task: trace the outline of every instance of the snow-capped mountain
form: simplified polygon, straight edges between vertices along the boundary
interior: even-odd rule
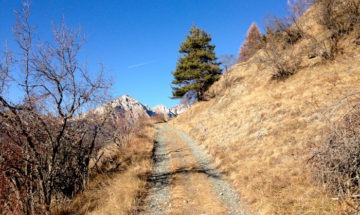
[[[170,107],[170,112],[174,114],[175,116],[180,114],[184,112],[188,109],[188,106],[183,104],[179,104],[175,106],[171,108]]]
[[[171,118],[176,116],[176,114],[175,114],[171,111],[172,110],[163,105],[157,105],[156,107],[152,108],[152,111],[156,113],[157,114],[162,115],[167,118]]]
[[[157,115],[161,115],[167,118],[171,118],[186,111],[187,106],[182,104],[177,105],[171,108],[167,108],[167,107],[163,105],[159,105],[153,108],[143,104],[128,95],[125,95],[113,100],[102,106],[94,110],[95,112],[100,113],[104,113],[108,111],[115,117],[119,117],[121,116],[125,118],[130,122],[134,122],[138,119],[144,117],[151,117]],[[110,112],[109,110],[110,107]]]
[[[155,113],[148,106],[144,105],[138,101],[128,95],[124,95],[110,102],[112,108],[115,108],[116,111],[127,112],[131,117],[136,119],[142,117],[146,117],[153,116]]]
[[[109,114],[110,112],[114,119],[115,118],[121,117],[126,119],[126,121],[133,122],[134,122],[140,118],[145,117],[149,117],[155,115],[155,114],[149,107],[144,105],[130,96],[128,95],[123,95],[118,98],[111,101],[94,110],[97,113],[102,114],[108,112]]]

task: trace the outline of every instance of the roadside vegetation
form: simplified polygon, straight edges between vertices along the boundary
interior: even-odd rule
[[[359,87],[360,80],[359,47],[359,1],[339,1],[335,0],[313,1],[300,1],[291,1],[290,13],[286,18],[270,18],[266,34],[261,37],[264,45],[245,60],[230,68],[206,93],[210,101],[195,104],[188,111],[173,121],[175,125],[192,135],[208,149],[219,169],[224,172],[246,202],[250,211],[260,214],[340,214],[344,213],[355,214],[359,212],[359,195],[360,190],[358,178],[360,168],[358,164],[359,122],[358,111],[360,102]]]
[[[96,211],[93,213],[118,214],[118,210],[128,214],[138,202],[134,199],[140,198],[146,186],[146,177],[151,168],[151,153],[155,132],[149,119],[140,119],[136,122],[126,121],[124,117],[115,113],[112,107],[104,103],[109,99],[107,89],[111,86],[105,75],[105,69],[101,66],[98,72],[90,71],[79,61],[78,57],[85,39],[79,30],[68,27],[64,20],[53,28],[53,41],[42,41],[36,37],[35,27],[31,24],[31,4],[25,0],[22,8],[16,12],[16,23],[14,27],[14,37],[18,46],[16,50],[5,49],[0,61],[0,149],[0,214],[85,214]],[[91,111],[102,104],[102,111]],[[15,99],[12,93],[18,94],[19,99]],[[151,120],[160,120],[159,116]]]
[[[1,58],[0,65],[0,165],[1,173],[0,177],[1,193],[0,210],[2,214],[49,214],[52,203],[69,198],[86,188],[90,173],[89,164],[93,156],[102,145],[108,141],[108,132],[101,129],[108,123],[108,114],[100,115],[89,113],[84,117],[85,111],[94,106],[102,103],[106,98],[106,92],[110,85],[103,74],[104,69],[100,67],[98,72],[90,73],[78,60],[78,56],[84,41],[80,31],[68,27],[64,20],[53,28],[53,42],[38,41],[35,36],[35,28],[30,22],[30,2],[23,2],[23,7],[16,13],[16,23],[14,27],[14,37],[18,47],[15,51],[6,49]],[[14,93],[19,99],[10,96]]]
[[[140,121],[133,127],[128,139],[124,139],[120,142],[109,144],[101,149],[98,154],[98,158],[91,163],[91,175],[88,187],[83,191],[67,202],[56,205],[52,208],[52,214],[110,214],[137,214],[142,207],[142,199],[146,196],[148,187],[148,179],[152,170],[152,160],[153,142],[155,138],[156,131],[153,125],[154,121],[144,120]]]

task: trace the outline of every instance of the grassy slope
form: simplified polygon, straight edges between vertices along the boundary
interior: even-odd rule
[[[188,111],[173,121],[176,126],[188,132],[204,145],[215,158],[216,162],[221,170],[227,173],[229,179],[242,195],[243,199],[248,203],[250,210],[263,214],[337,214],[341,207],[319,186],[312,180],[311,173],[312,168],[306,162],[316,150],[322,144],[332,122],[337,120],[350,106],[356,102],[356,97],[347,95],[360,91],[360,68],[359,47],[351,50],[350,57],[340,57],[333,62],[311,66],[303,69],[293,76],[283,82],[274,82],[268,81],[272,71],[266,68],[258,68],[255,57],[252,61],[236,65],[216,83],[210,90],[216,97],[207,102],[201,102],[195,105]]]

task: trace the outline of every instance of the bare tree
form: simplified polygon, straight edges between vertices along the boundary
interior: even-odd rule
[[[181,99],[180,104],[181,104],[188,108],[189,107],[194,104],[194,103],[198,101],[197,95],[196,92],[192,91],[190,91],[186,93]]]
[[[237,60],[238,62],[242,62],[246,61],[255,54],[258,50],[262,48],[262,44],[261,41],[262,35],[259,28],[256,24],[257,23],[252,23],[252,24],[249,28],[247,33],[245,42],[244,42],[240,48],[240,50],[239,55]]]
[[[109,85],[104,78],[102,67],[96,77],[77,61],[78,55],[84,41],[81,32],[67,27],[64,21],[57,27],[53,28],[54,38],[54,43],[43,43],[34,48],[33,33],[35,29],[29,24],[30,10],[30,4],[25,2],[21,11],[17,12],[17,22],[14,29],[14,35],[21,52],[14,64],[23,69],[11,71],[11,52],[5,52],[4,61],[0,67],[1,88],[0,95],[0,143],[1,151],[0,155],[1,163],[0,167],[4,174],[0,177],[3,188],[0,206],[9,212],[30,214],[49,213],[53,198],[59,198],[70,197],[85,187],[89,176],[89,163],[102,133],[102,128],[107,119],[107,115],[89,115],[82,117],[81,113],[88,109],[91,105],[103,100]],[[10,83],[7,78],[15,73],[24,79],[16,83],[23,91],[24,99],[20,102],[16,102],[6,97],[3,90],[5,85]]]
[[[30,4],[28,1],[24,1],[21,6],[23,6],[21,11],[15,11],[16,17],[16,24],[13,30],[16,42],[23,53],[23,56],[19,60],[23,63],[25,76],[23,85],[21,85],[25,88],[26,100],[29,101],[30,99],[30,89],[29,85],[30,71],[30,60],[31,50],[33,43],[32,38],[32,34],[35,28],[34,27],[30,25],[29,21],[30,15]]]
[[[231,55],[225,55],[227,54],[219,56],[219,59],[222,67],[224,67],[224,72],[227,72],[229,68],[233,66],[236,62],[236,60],[234,56],[235,55],[229,54]]]
[[[6,88],[7,83],[9,79],[9,68],[12,62],[12,52],[9,51],[6,46],[6,49],[3,54],[3,59],[0,60],[0,94],[4,93],[3,92]]]
[[[289,18],[293,20],[294,21],[298,20],[306,11],[308,8],[314,4],[314,0],[288,0],[287,2],[289,9]]]

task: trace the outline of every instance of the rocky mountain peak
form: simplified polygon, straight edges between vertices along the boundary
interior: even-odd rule
[[[152,111],[156,113],[157,114],[164,115],[162,116],[167,117],[171,118],[175,116],[177,116],[171,111],[172,110],[164,105],[157,105],[156,107],[152,108]]]
[[[135,99],[128,95],[123,95],[107,103],[114,111],[114,116],[120,116],[125,117],[128,121],[133,122],[142,117],[150,117],[156,115],[162,115],[166,118],[171,118],[186,111],[187,106],[182,104],[177,105],[171,108],[169,108],[164,105],[158,105],[152,109],[148,106],[141,103]],[[95,110],[99,113],[105,112],[105,105],[100,107]]]

